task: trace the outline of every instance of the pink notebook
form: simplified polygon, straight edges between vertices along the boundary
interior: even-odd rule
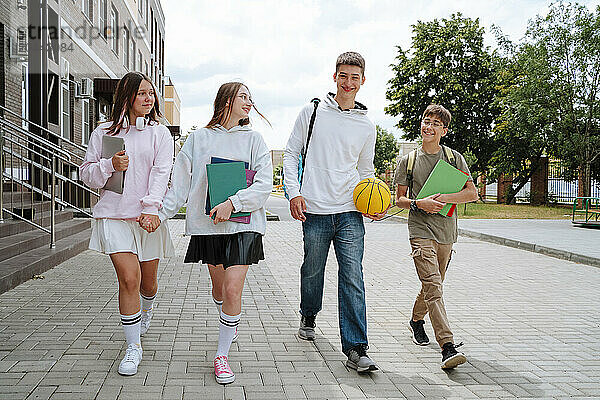
[[[230,221],[248,224],[250,223],[251,216],[249,215],[247,216],[236,217],[232,217],[228,220]],[[246,179],[248,188],[253,182],[253,179],[256,173],[256,171],[255,171],[247,169],[245,170],[246,174]]]

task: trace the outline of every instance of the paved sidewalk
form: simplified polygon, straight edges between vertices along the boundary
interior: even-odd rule
[[[504,238],[521,243],[522,248],[527,249],[528,245],[534,247],[538,245],[538,249],[547,248],[549,253],[553,250],[558,253],[577,255],[581,256],[582,262],[586,262],[585,257],[597,260],[600,267],[600,229],[594,228],[586,228],[573,225],[570,220],[535,220],[513,219],[462,219],[458,222],[460,228],[467,231],[476,232],[486,235]],[[567,259],[578,260],[568,255]]]
[[[0,296],[0,399],[108,399],[326,399],[403,398],[416,399],[523,398],[600,398],[600,269],[461,236],[447,276],[445,300],[456,340],[464,342],[469,362],[448,373],[439,368],[440,354],[436,344],[418,348],[410,339],[407,323],[418,283],[410,257],[405,224],[366,224],[365,276],[368,305],[370,353],[383,370],[369,375],[358,375],[345,367],[338,336],[335,258],[332,251],[327,269],[324,308],[317,318],[317,339],[314,344],[297,339],[299,291],[298,284],[302,251],[300,223],[292,222],[269,222],[265,239],[266,260],[250,268],[245,293],[239,343],[233,345],[230,355],[237,382],[224,388],[213,381],[212,361],[217,339],[217,314],[210,296],[210,280],[205,267],[181,263],[189,239],[182,235],[184,220],[169,221],[178,256],[160,264],[160,287],[153,324],[143,340],[144,358],[136,377],[120,377],[116,371],[124,350],[124,340],[117,312],[117,289],[114,273],[107,257],[89,250],[45,273],[45,279],[29,281]],[[433,336],[429,321],[425,329]]]

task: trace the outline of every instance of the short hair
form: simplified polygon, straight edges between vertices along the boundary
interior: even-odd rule
[[[451,119],[451,114],[446,108],[441,105],[434,104],[430,104],[426,109],[423,114],[423,118],[433,116],[438,118],[444,125],[444,127],[448,127],[450,123]]]
[[[353,65],[361,67],[361,73],[364,74],[365,66],[365,61],[363,57],[359,53],[355,52],[344,52],[338,56],[336,63],[336,74],[341,65]]]

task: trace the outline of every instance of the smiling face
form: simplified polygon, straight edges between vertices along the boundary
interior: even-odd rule
[[[423,117],[421,121],[420,131],[424,143],[431,144],[439,144],[442,137],[446,135],[448,129],[441,120],[436,116],[432,115],[428,115]]]
[[[333,76],[334,82],[336,82],[337,88],[337,96],[354,99],[362,84],[364,84],[365,78],[363,74],[362,68],[356,65],[347,65],[343,64],[338,67],[336,72]]]
[[[155,103],[155,95],[153,87],[151,83],[144,79],[142,79],[139,86],[136,96],[132,105],[131,110],[136,117],[145,116],[150,113]],[[135,121],[130,122],[135,124]]]
[[[229,120],[233,121],[237,121],[248,118],[249,113],[253,106],[253,102],[249,91],[247,87],[243,85],[241,85],[235,97],[229,100],[227,107],[231,104],[231,100],[233,100],[229,117]]]

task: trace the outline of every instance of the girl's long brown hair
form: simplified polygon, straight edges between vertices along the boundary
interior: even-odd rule
[[[214,101],[214,112],[212,118],[205,127],[208,128],[213,128],[217,125],[222,125],[227,121],[231,114],[231,107],[227,107],[227,104],[233,104],[239,90],[243,86],[249,90],[247,86],[240,82],[228,82],[220,86]],[[270,122],[267,119],[253,104],[252,106],[259,115],[271,126]],[[239,121],[239,125],[243,126],[249,124],[250,122],[249,118],[244,118]]]
[[[129,72],[122,77],[119,81],[115,92],[110,121],[112,121],[111,126],[107,128],[107,134],[112,135],[118,134],[123,127],[125,120],[129,115],[129,111],[132,107],[138,92],[142,80],[145,80],[151,84],[154,92],[155,101],[151,111],[145,116],[148,120],[149,125],[152,122],[159,123],[158,118],[162,116],[159,108],[160,104],[156,89],[149,77],[142,73],[138,72]]]

